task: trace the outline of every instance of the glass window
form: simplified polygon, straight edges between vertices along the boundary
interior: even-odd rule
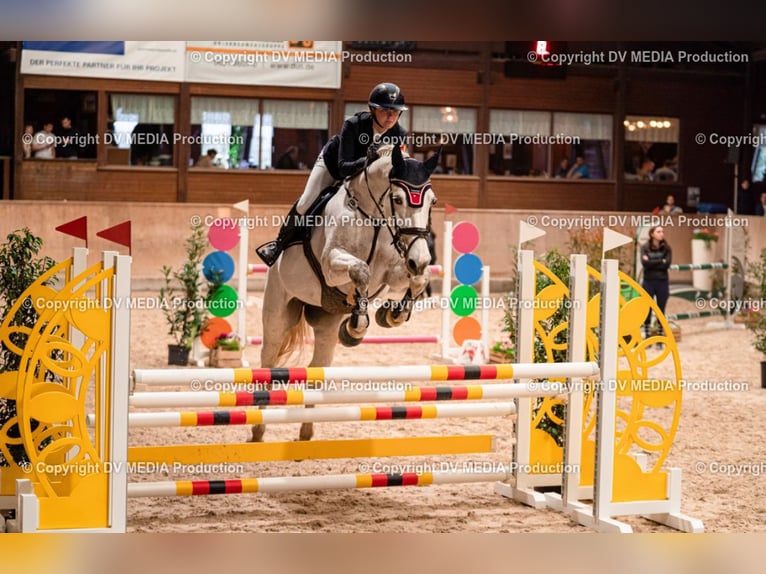
[[[753,132],[754,137],[759,145],[755,149],[751,169],[753,176],[753,182],[762,182],[766,180],[766,145],[763,144],[766,142],[766,125],[755,125]]]
[[[344,120],[349,118],[358,112],[365,111],[369,111],[369,105],[365,102],[354,102],[350,103],[346,103],[344,110]]]
[[[279,100],[265,100],[263,104],[263,117],[261,129],[260,148],[261,160],[259,164],[265,169],[271,168],[282,169],[306,169],[311,168],[328,138],[329,114],[328,102]],[[251,149],[251,158],[255,155]]]
[[[200,135],[201,145],[192,146],[191,154],[196,166],[212,167],[204,158],[210,148],[214,148],[217,153],[212,164],[229,169],[307,169],[312,167],[327,138],[329,106],[327,102],[230,98],[193,97],[192,102],[192,135]]]
[[[175,97],[167,95],[110,94],[110,132],[105,139],[105,143],[114,149],[130,151],[125,156],[131,166],[173,166],[175,111]],[[107,149],[107,162],[116,157],[113,163],[122,163],[122,154],[113,152]]]
[[[490,133],[503,137],[504,143],[494,143],[490,145],[489,161],[491,174],[501,175],[579,179],[604,179],[610,177],[612,148],[612,116],[604,114],[595,114],[510,110],[490,110]]]
[[[219,167],[230,169],[254,167],[258,166],[257,142],[260,129],[260,101],[256,99],[205,97],[191,97],[191,119],[192,141],[190,152],[192,165],[200,167]],[[255,161],[251,161],[245,150],[256,148]]]
[[[627,116],[624,122],[625,129],[624,174],[626,180],[637,181],[666,182],[673,182],[678,181],[679,172],[678,159],[679,124],[678,118],[639,116]]]
[[[42,159],[95,159],[98,140],[97,133],[97,95],[95,91],[59,90],[47,90],[29,89],[24,92],[24,130],[22,144],[25,159],[33,158]]]
[[[551,130],[551,116],[550,112],[506,110],[490,110],[490,133],[502,136],[503,141],[490,143],[489,153],[490,173],[497,175],[528,176],[540,176],[545,174],[548,170],[549,145],[537,143],[531,138],[549,135]]]
[[[606,179],[611,175],[612,133],[612,116],[604,114],[564,113],[555,112],[553,116],[553,142],[551,146],[553,160],[558,162],[557,169],[562,170],[564,166],[564,158],[568,159],[569,166],[565,177],[570,178],[593,179]]]
[[[447,106],[411,106],[410,110],[412,127],[413,157],[424,161],[434,153],[443,145],[440,164],[434,173],[469,175],[473,173],[474,139],[476,128],[476,109]]]

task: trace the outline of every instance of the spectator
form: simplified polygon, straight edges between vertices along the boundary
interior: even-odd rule
[[[195,167],[206,168],[213,168],[218,167],[215,161],[217,154],[217,150],[212,148],[207,150],[206,155],[200,157],[196,162]]]
[[[675,203],[675,198],[673,194],[668,194],[666,198],[666,202],[659,210],[659,214],[664,215],[674,215],[678,214],[683,213],[682,208]]]
[[[642,163],[637,173],[637,179],[640,181],[654,181],[654,176],[655,162],[650,159],[645,159]]]
[[[587,179],[590,175],[589,170],[586,164],[582,155],[578,155],[576,158],[575,163],[572,165],[567,173],[566,177],[572,179]]]
[[[672,250],[664,239],[664,231],[662,226],[654,226],[649,231],[649,239],[641,248],[641,261],[643,268],[643,277],[642,286],[650,296],[655,298],[660,312],[664,315],[666,305],[669,295],[669,286],[668,269],[672,261]],[[650,330],[652,311],[650,310],[646,317],[643,327],[645,338],[649,336]],[[659,335],[663,334],[661,329]]]
[[[24,159],[28,159],[32,157],[33,151],[32,146],[34,138],[34,127],[30,124],[25,125],[24,133],[22,137],[22,143],[23,153]]]
[[[78,134],[72,126],[71,120],[67,115],[61,118],[61,127],[57,134],[56,158],[77,159],[77,138]]]
[[[48,122],[43,125],[43,129],[35,134],[32,144],[32,150],[34,153],[34,158],[41,159],[54,159],[56,156],[56,146],[55,148],[56,139],[53,130],[53,122]]]
[[[753,201],[752,192],[750,188],[750,182],[748,178],[743,178],[739,184],[737,200],[737,213],[744,214],[753,214]]]
[[[664,163],[662,167],[658,168],[654,174],[655,180],[659,182],[673,182],[677,181],[677,174],[674,168],[674,161],[671,159],[667,159]]]
[[[277,169],[296,170],[301,168],[299,157],[299,150],[297,146],[289,146],[287,149],[277,161],[274,167]]]
[[[559,166],[554,175],[555,178],[566,178],[569,170],[569,160],[565,157],[560,160]]]
[[[762,192],[760,196],[760,201],[756,208],[756,215],[761,216],[766,215],[766,192]]]

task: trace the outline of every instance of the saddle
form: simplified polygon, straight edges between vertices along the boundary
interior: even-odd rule
[[[311,247],[311,238],[314,226],[300,225],[293,240],[288,245],[302,244],[304,254],[321,285],[321,306],[323,311],[330,314],[349,314],[356,308],[348,302],[348,295],[336,287],[329,287],[322,272],[321,266]],[[305,216],[310,222],[312,218],[321,216],[329,202],[339,190],[342,182],[338,182],[324,189],[308,209]],[[375,232],[367,262],[371,260],[378,237],[379,227],[375,225]]]

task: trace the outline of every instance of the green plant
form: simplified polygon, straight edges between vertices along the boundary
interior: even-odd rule
[[[214,347],[222,350],[231,351],[238,351],[242,349],[239,339],[236,333],[226,333],[219,335],[215,342]]]
[[[694,230],[692,238],[702,240],[704,241],[709,248],[710,242],[718,240],[718,236],[716,232],[711,230],[707,228],[697,229]]]
[[[761,250],[759,259],[755,262],[748,264],[748,271],[755,286],[755,299],[761,302],[766,301],[766,248]],[[752,322],[748,324],[748,328],[755,334],[754,348],[761,353],[766,356],[766,309],[759,307],[751,310],[751,313],[757,315],[757,319],[754,318]]]
[[[7,235],[6,242],[0,246],[0,324],[5,321],[10,310],[26,289],[42,275],[55,265],[55,261],[49,257],[37,258],[43,244],[42,239],[32,234],[27,227]],[[34,305],[25,303],[20,306],[14,317],[9,320],[9,325],[33,328],[38,319],[38,315]],[[19,370],[21,357],[7,347],[4,343],[0,342],[0,374]],[[0,398],[0,429],[9,420],[16,416],[16,402]],[[19,463],[26,461],[27,457],[21,445],[13,445],[8,447],[15,461]],[[17,331],[9,335],[10,341],[22,349],[26,344],[27,335]],[[54,381],[56,376],[46,370],[45,376],[46,380]],[[7,466],[7,462],[0,453],[0,466]],[[51,278],[45,285],[55,284],[55,278]]]
[[[200,331],[206,317],[206,300],[203,288],[205,284],[202,272],[202,262],[207,243],[203,225],[192,226],[192,233],[185,241],[187,258],[181,267],[175,270],[167,266],[163,266],[164,285],[160,290],[161,305],[169,326],[168,334],[173,337],[177,345],[190,349],[194,339]]]
[[[587,255],[589,265],[599,271],[602,258],[602,230],[594,228],[590,230],[579,229],[571,230],[566,247],[570,253],[582,253]],[[504,353],[508,358],[515,359],[517,314],[518,305],[508,304],[503,320],[502,338],[494,343],[492,350]],[[565,362],[568,330],[561,330],[555,337],[553,342],[556,348],[549,351],[536,331],[535,333],[533,362]],[[550,272],[568,287],[569,283],[570,265],[569,256],[563,254],[555,248],[537,258]],[[540,325],[547,332],[551,332],[568,319],[569,300],[565,298],[555,312]],[[611,252],[608,256],[617,258],[621,270],[629,274],[632,270],[635,246],[626,245]],[[559,446],[563,446],[564,434],[562,425],[557,421],[550,418],[546,412],[538,427],[551,435]],[[554,283],[552,279],[541,273],[535,273],[535,293]],[[562,421],[565,417],[565,404],[556,404],[551,409],[552,415]],[[589,282],[589,296],[592,297],[600,291],[600,284],[592,278]],[[510,298],[508,302],[512,303],[517,293],[516,276],[511,280]],[[536,402],[535,413],[542,403],[541,399]],[[516,251],[512,250],[513,256],[516,257]]]

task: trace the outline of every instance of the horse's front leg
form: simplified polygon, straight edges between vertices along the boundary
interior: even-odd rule
[[[389,298],[385,304],[376,311],[376,323],[380,326],[388,328],[399,326],[410,319],[414,301],[418,299],[424,292],[429,280],[429,276],[428,273],[416,276],[407,276],[408,288],[404,296],[401,301],[395,301]]]
[[[345,284],[350,280],[353,286],[348,294],[347,301],[352,307],[351,316],[343,321],[339,328],[339,339],[344,346],[356,346],[361,342],[370,324],[368,314],[368,293],[370,277],[370,269],[366,263],[342,249],[335,248],[330,250],[325,259],[325,274],[328,285],[333,286]]]

